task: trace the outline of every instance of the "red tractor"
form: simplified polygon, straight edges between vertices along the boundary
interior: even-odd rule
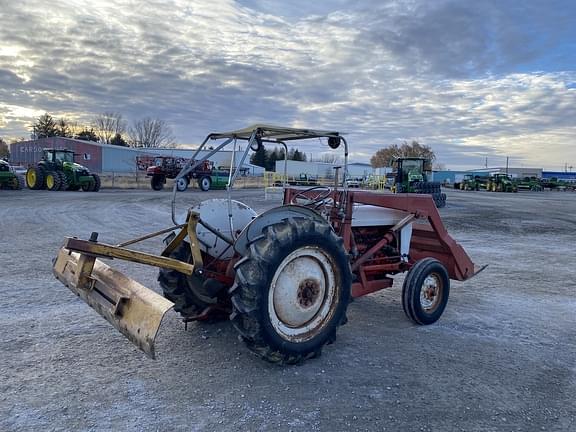
[[[392,287],[396,275],[406,273],[401,294],[404,312],[417,325],[428,325],[437,321],[445,311],[450,291],[450,280],[466,281],[483,269],[476,267],[464,250],[447,232],[431,196],[414,194],[386,194],[348,189],[346,183],[339,183],[337,170],[334,186],[288,187],[284,189],[284,203],[261,214],[231,198],[206,200],[179,213],[176,204],[176,185],[173,192],[172,219],[174,226],[115,246],[98,242],[98,233],[93,233],[89,241],[68,237],[54,264],[54,275],[147,354],[154,358],[154,341],[163,316],[172,307],[186,322],[222,318],[230,319],[249,350],[267,361],[292,364],[319,355],[324,345],[335,341],[337,329],[347,321],[346,312],[351,299]],[[348,143],[338,132],[256,125],[245,129],[208,135],[199,151],[210,141],[217,141],[214,152],[231,144],[234,158],[240,167],[251,151],[256,151],[267,142],[276,145],[296,140],[324,140],[331,149],[344,148],[343,178],[347,178]],[[98,258],[117,258],[158,267],[163,297],[108,266]],[[131,244],[166,233],[165,247],[158,256],[127,248]],[[193,157],[175,179],[184,178],[203,162]],[[238,167],[229,178],[229,193],[240,171]],[[243,150],[238,150],[237,140],[247,142]]]
[[[179,173],[189,160],[182,158],[177,158],[169,156],[157,156],[155,157],[145,156],[137,158],[137,164],[139,169],[146,169],[146,175],[151,177],[150,181],[152,189],[158,191],[163,189],[167,179],[175,179]],[[188,187],[192,179],[197,180],[199,188],[203,191],[208,191],[212,183],[212,177],[215,171],[213,161],[205,160],[191,172],[186,175],[179,178],[176,182],[176,187],[178,191],[185,191]]]

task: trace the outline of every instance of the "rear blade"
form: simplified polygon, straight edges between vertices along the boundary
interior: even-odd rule
[[[174,304],[165,298],[98,260],[92,257],[72,252],[65,248],[61,248],[53,267],[55,277],[87,303],[133,343],[150,357],[155,359],[154,343],[156,335],[164,315]]]

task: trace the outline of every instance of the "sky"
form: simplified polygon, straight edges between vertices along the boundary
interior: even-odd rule
[[[171,126],[179,144],[198,144],[208,132],[226,131],[257,123],[336,130],[347,134],[352,161],[367,162],[377,150],[388,145],[415,140],[434,148],[438,162],[451,169],[502,166],[508,155],[511,165],[559,170],[576,165],[576,4],[573,0],[350,0],[266,0],[146,1],[114,0],[0,0],[0,138],[29,137],[31,123],[42,113],[87,123],[100,112],[117,111],[130,121],[147,116],[162,118]],[[329,149],[321,142],[311,141],[300,144],[299,149],[314,156]]]

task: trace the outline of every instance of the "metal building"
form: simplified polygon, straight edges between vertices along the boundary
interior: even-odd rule
[[[137,171],[136,158],[140,156],[169,156],[190,158],[196,150],[192,148],[135,148],[111,145],[75,139],[59,137],[52,137],[19,142],[10,144],[11,162],[26,167],[34,164],[40,160],[43,148],[69,149],[75,152],[77,161],[94,172],[119,173],[133,173]],[[230,167],[232,151],[220,151],[209,159],[218,167]],[[263,175],[264,169],[258,166],[244,163],[243,167],[249,169],[250,175]],[[200,157],[205,155],[210,151],[201,151]]]

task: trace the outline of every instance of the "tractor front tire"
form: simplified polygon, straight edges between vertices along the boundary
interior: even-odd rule
[[[198,185],[201,190],[205,192],[205,191],[209,191],[211,186],[211,181],[210,177],[206,176],[202,176],[198,181]]]
[[[26,175],[26,184],[29,189],[35,190],[44,189],[45,185],[45,170],[40,166],[36,167],[32,167],[27,170]]]
[[[352,275],[342,239],[333,232],[330,225],[303,218],[291,218],[264,228],[262,235],[249,244],[249,253],[235,265],[236,274],[234,286],[230,290],[233,309],[231,320],[249,349],[261,358],[274,363],[295,364],[307,359],[319,356],[324,345],[335,341],[338,326],[346,322],[346,310],[350,300]]]
[[[151,188],[156,191],[159,191],[163,189],[165,180],[164,176],[160,175],[153,175],[150,180],[151,184]]]
[[[414,323],[421,325],[426,325],[431,324],[437,321],[443,313],[448,301],[450,286],[450,280],[446,269],[443,264],[433,258],[424,258],[416,263],[409,271],[404,281],[402,293],[402,302],[405,313]]]
[[[101,180],[98,174],[92,174],[92,176],[94,180],[94,184],[92,188],[93,193],[94,192],[98,192],[100,190],[101,186]]]
[[[164,297],[175,303],[174,310],[182,315],[185,319],[196,316],[203,312],[206,308],[216,303],[217,299],[208,297],[199,292],[199,288],[202,284],[203,280],[197,276],[188,276],[175,270],[160,268],[158,278]],[[187,263],[191,263],[191,253],[190,244],[183,240],[180,244],[168,257]]]
[[[60,171],[56,173],[59,177],[60,185],[59,191],[64,191],[68,190],[69,186],[69,183],[68,178],[64,172]]]

